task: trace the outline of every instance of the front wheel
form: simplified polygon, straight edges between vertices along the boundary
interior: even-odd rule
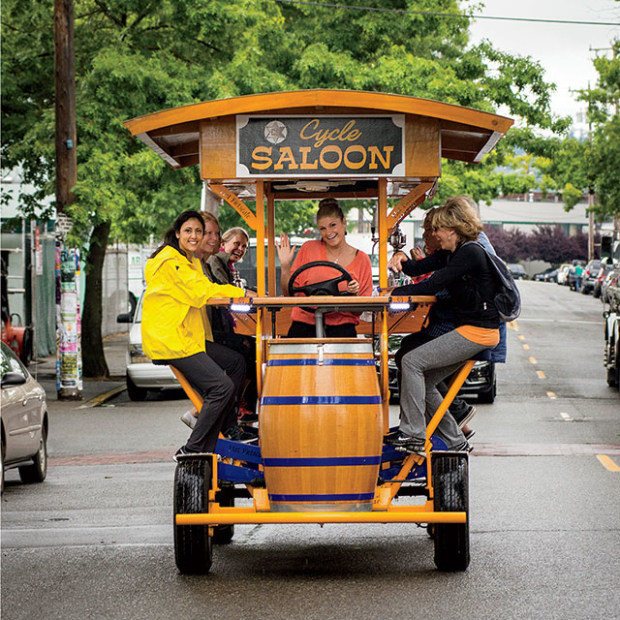
[[[467,569],[470,561],[469,528],[468,467],[468,455],[457,453],[446,453],[433,455],[433,467],[434,507],[435,512],[466,512],[466,520],[465,524],[457,523],[434,523],[434,560],[438,569],[442,571],[462,571]]]
[[[209,512],[208,497],[211,478],[211,464],[207,458],[191,457],[179,460],[175,471],[174,486],[174,535],[175,559],[178,570],[183,574],[207,574],[212,566],[212,539],[209,533],[209,525],[176,525],[176,514],[195,514]]]
[[[19,467],[18,469],[21,480],[25,483],[35,483],[42,482],[46,479],[48,461],[47,454],[47,434],[44,429],[43,429],[38,452],[34,455],[32,464]]]
[[[135,385],[135,384],[127,374],[126,380],[127,392],[130,400],[135,401],[143,401],[146,399],[148,391]]]

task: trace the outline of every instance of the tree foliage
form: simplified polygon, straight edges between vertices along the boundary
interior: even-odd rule
[[[111,239],[143,243],[152,234],[159,238],[178,211],[199,205],[201,186],[197,169],[173,172],[160,158],[131,137],[122,125],[123,120],[166,108],[237,95],[301,88],[342,88],[389,92],[424,97],[491,111],[501,107],[520,119],[525,131],[517,131],[478,167],[449,162],[444,165],[444,176],[437,200],[449,194],[466,193],[487,201],[516,183],[507,173],[495,173],[518,144],[534,143],[533,128],[562,129],[566,121],[553,117],[548,106],[551,89],[538,62],[497,51],[488,41],[473,47],[469,41],[469,19],[461,16],[472,4],[465,0],[349,0],[349,6],[404,10],[399,14],[259,0],[75,0],[75,44],[78,178],[73,206],[68,210],[74,221],[73,240],[87,245],[92,231],[109,222]],[[38,188],[35,195],[21,197],[24,208],[29,210],[54,190],[53,2],[49,0],[2,0],[2,166],[22,165],[26,180]],[[311,215],[298,205],[282,205],[282,230],[302,230],[312,223]],[[235,219],[233,210],[222,210],[223,227]],[[441,17],[436,13],[452,13],[454,18]],[[435,13],[423,15],[412,10]]]

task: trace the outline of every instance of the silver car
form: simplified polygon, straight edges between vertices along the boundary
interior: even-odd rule
[[[0,412],[1,434],[1,487],[4,492],[4,477],[5,469],[17,467],[22,481],[26,483],[44,481],[47,473],[47,441],[49,424],[45,391],[7,345],[1,342],[1,405]]]
[[[149,390],[175,389],[180,390],[180,385],[168,365],[154,365],[144,353],[142,347],[141,321],[143,294],[139,300],[134,313],[118,314],[117,323],[131,323],[127,355],[127,369],[126,378],[127,392],[130,399],[134,401],[141,401],[146,399]]]

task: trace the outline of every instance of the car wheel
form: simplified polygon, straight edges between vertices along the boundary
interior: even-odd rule
[[[24,331],[21,351],[20,360],[25,366],[29,366],[33,356],[33,339],[32,332],[31,328],[27,327]]]
[[[146,399],[148,390],[140,387],[136,386],[128,375],[126,379],[127,392],[130,400],[135,401],[143,401]]]
[[[478,398],[478,402],[486,404],[493,404],[496,397],[496,382],[494,382],[493,386],[488,390],[479,393]]]
[[[33,464],[19,467],[18,470],[22,482],[27,483],[43,482],[46,478],[48,461],[47,454],[47,433],[44,426],[41,437],[39,449],[33,458]]]
[[[0,447],[0,493],[4,493],[4,476],[5,470],[4,466],[5,454],[5,446],[4,437],[2,436]]]

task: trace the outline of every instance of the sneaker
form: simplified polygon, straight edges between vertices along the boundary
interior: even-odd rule
[[[455,447],[449,449],[449,451],[454,452],[464,452],[471,453],[474,449],[472,445],[466,440],[465,441]]]
[[[425,440],[420,440],[406,434],[401,431],[397,433],[386,436],[385,440],[386,444],[393,446],[396,450],[408,452],[410,453],[425,454]]]
[[[186,411],[180,418],[182,422],[192,429],[196,428],[195,427],[197,418],[190,412],[192,411]]]
[[[476,413],[476,409],[473,405],[469,405],[465,411],[461,414],[457,415],[452,414],[457,423],[461,429],[467,422],[473,418]]]
[[[199,453],[186,449],[188,448],[184,445],[179,448],[175,454],[174,453],[173,460],[178,463],[179,457],[191,456]]]
[[[252,423],[258,421],[258,415],[255,413],[245,409],[240,409],[239,411],[238,420],[240,424],[245,424]]]
[[[248,443],[257,439],[257,434],[246,431],[236,426],[230,428],[223,432],[224,437],[229,440],[244,443]]]
[[[472,429],[463,435],[465,436],[465,437],[468,441],[475,435],[476,431],[473,429]]]

